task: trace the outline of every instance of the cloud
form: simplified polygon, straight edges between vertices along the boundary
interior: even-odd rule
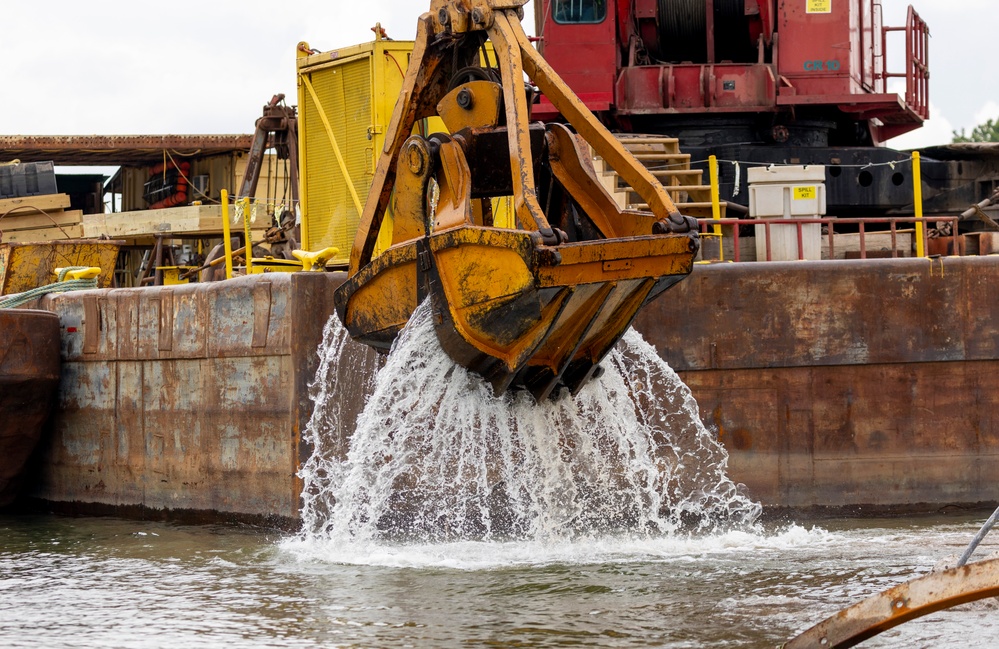
[[[953,123],[944,113],[943,109],[931,97],[929,113],[930,117],[920,128],[887,141],[887,146],[901,150],[916,149],[931,146],[950,143],[953,138]],[[905,96],[905,83],[900,80],[891,80],[888,85],[888,92]]]
[[[931,118],[925,122],[921,128],[889,140],[886,145],[898,150],[916,149],[930,146],[950,143],[953,138],[953,126],[951,122],[941,111],[938,106],[930,101],[930,112]]]
[[[989,120],[995,120],[999,119],[999,102],[992,100],[988,100],[975,114],[976,125],[985,123]]]
[[[429,10],[431,0],[362,0],[355,2],[320,0],[284,0],[275,14],[275,5],[264,0],[175,0],[153,10],[131,0],[104,0],[96,5],[72,0],[48,0],[44,2],[5,2],[4,23],[10,27],[0,41],[0,72],[4,85],[4,101],[0,103],[0,132],[18,134],[250,133],[263,105],[276,93],[286,93],[289,104],[297,104],[295,66],[297,42],[305,41],[322,50],[336,49],[373,40],[371,29],[378,21],[393,39],[414,39],[419,15]],[[528,4],[523,27],[533,32],[532,5]]]
[[[334,49],[372,40],[371,27],[379,21],[395,39],[413,39],[418,16],[429,9],[431,0],[284,0],[278,13],[266,0],[176,0],[154,11],[132,0],[104,0],[95,4],[72,0],[48,0],[44,2],[7,2],[4,7],[4,23],[11,26],[0,41],[0,73],[4,82],[4,101],[0,103],[0,132],[33,134],[144,133],[250,133],[263,105],[276,92],[286,93],[290,103],[296,103],[295,46],[301,39],[322,50]],[[949,143],[954,124],[968,128],[999,115],[999,93],[989,84],[981,82],[982,67],[968,62],[992,60],[991,21],[968,21],[967,16],[994,13],[996,0],[911,0],[931,26],[931,100],[933,117],[924,128],[890,142]],[[910,0],[884,0],[886,25],[902,25]],[[524,28],[533,33],[533,3],[526,4]],[[892,70],[899,70],[904,58],[891,58]]]

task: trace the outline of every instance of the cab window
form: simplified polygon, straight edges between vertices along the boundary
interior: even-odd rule
[[[597,23],[601,22],[606,18],[607,6],[606,0],[552,0],[553,6],[553,17],[556,22],[564,24]]]

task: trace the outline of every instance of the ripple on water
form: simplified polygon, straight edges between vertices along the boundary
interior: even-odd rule
[[[0,522],[0,647],[402,647],[572,646],[646,647],[773,647],[840,608],[933,566],[920,558],[946,555],[962,527],[970,539],[981,520],[969,518],[962,526],[930,519],[902,526],[896,521],[832,521],[820,528],[796,525],[755,535],[742,532],[663,539],[615,536],[548,544],[530,541],[468,542],[417,545],[385,543],[365,556],[355,547],[355,563],[336,563],[334,549],[311,547],[300,538],[275,539],[272,534],[99,519],[71,520],[44,517],[31,521]],[[904,626],[884,640],[871,640],[864,646],[951,646],[990,647],[999,628],[994,609],[960,609]],[[156,532],[155,543],[137,543],[136,530]],[[988,537],[983,554],[997,547]]]

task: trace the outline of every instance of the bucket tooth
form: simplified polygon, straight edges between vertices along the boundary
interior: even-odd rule
[[[564,326],[559,327],[557,322],[543,350],[539,351],[528,365],[523,383],[538,401],[546,399],[559,384],[565,371],[573,360],[617,285],[613,281],[599,286],[581,305],[573,309],[571,314],[564,318]]]
[[[654,286],[655,280],[647,279],[634,289],[629,296],[616,307],[603,326],[577,352],[562,374],[562,381],[569,389],[574,396],[587,381],[591,379],[600,362],[619,340],[631,324],[638,310]]]

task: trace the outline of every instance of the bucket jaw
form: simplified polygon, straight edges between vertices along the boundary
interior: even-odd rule
[[[585,108],[532,47],[519,22],[525,0],[434,0],[430,12],[421,16],[413,56],[388,132],[351,253],[350,277],[335,293],[336,310],[354,338],[386,350],[420,301],[431,298],[437,334],[444,349],[458,363],[484,376],[500,394],[512,386],[527,388],[540,400],[562,385],[575,392],[598,371],[599,362],[623,334],[642,306],[690,273],[698,245],[696,221],[680,214],[662,187]],[[623,211],[597,179],[591,160],[590,146],[649,204],[650,212]],[[530,123],[530,107],[535,89],[524,81],[524,72],[564,115],[569,125]],[[440,117],[449,133],[414,134],[414,126],[429,117]],[[383,228],[391,227],[391,246],[376,256],[375,245]],[[494,59],[484,44],[490,40]]]

